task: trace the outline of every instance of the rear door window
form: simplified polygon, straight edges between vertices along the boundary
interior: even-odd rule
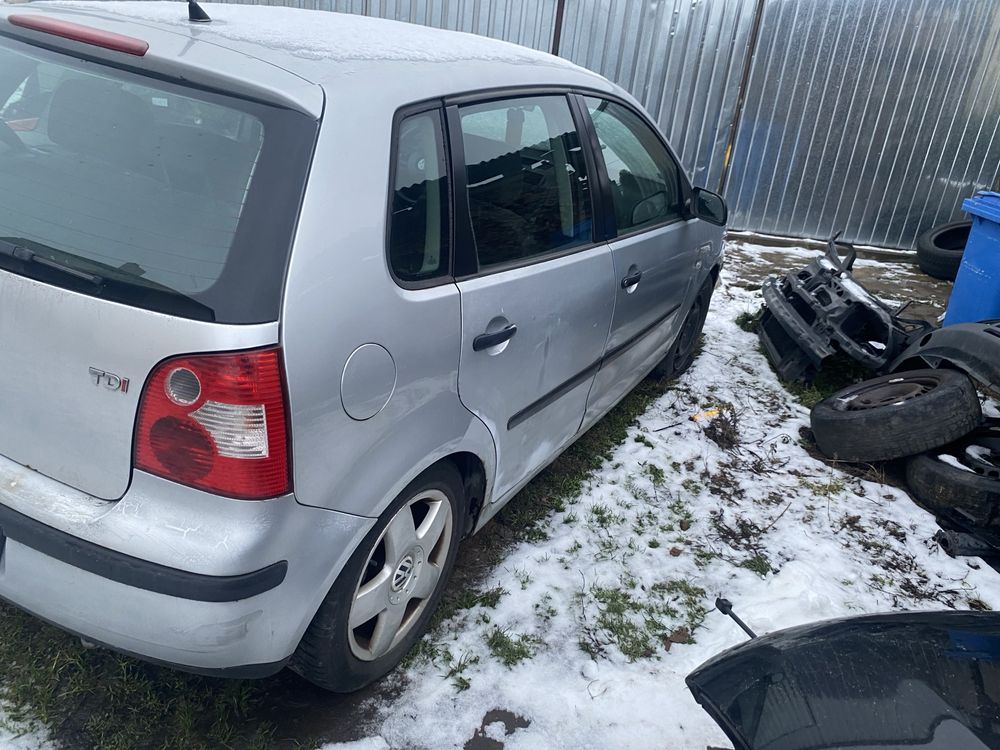
[[[80,286],[72,273],[57,274],[51,264],[23,260],[38,257],[103,280],[82,285],[80,291],[182,315],[229,322],[276,320],[285,265],[316,126],[308,117],[264,105],[209,94],[95,65],[7,40],[0,41],[0,259],[21,257],[20,264],[6,260],[6,270],[44,276],[46,281]]]
[[[586,101],[601,148],[601,153],[609,176],[618,232],[622,234],[683,218],[683,202],[679,167],[656,134],[640,116],[616,102],[588,97]]]
[[[480,269],[487,269],[592,243],[592,211],[590,189],[584,155],[566,97],[560,96],[538,96],[475,104],[459,108],[463,142],[469,207]]]
[[[412,115],[402,120],[397,131],[389,232],[389,255],[391,267],[397,278],[405,282],[424,282],[448,273],[450,228],[448,207],[449,193],[443,131],[440,110],[433,110]]]

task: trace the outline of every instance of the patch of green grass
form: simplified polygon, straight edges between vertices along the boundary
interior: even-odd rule
[[[670,580],[655,584],[648,590],[637,590],[638,582],[634,577],[624,575],[618,587],[596,586],[591,588],[590,595],[598,607],[598,613],[592,624],[584,627],[584,634],[580,641],[581,648],[593,655],[601,655],[607,646],[613,646],[631,661],[654,656],[663,648],[668,650],[671,642],[691,642],[691,633],[702,623],[708,611],[704,603],[705,591],[685,580]]]
[[[654,445],[644,434],[640,433],[634,437],[634,442],[645,446],[652,449],[656,447]]]
[[[872,377],[873,373],[851,358],[842,354],[828,358],[810,382],[796,382],[782,381],[783,386],[804,406],[810,409],[818,403],[846,386]]]
[[[720,556],[718,553],[703,547],[698,546],[693,550],[693,554],[696,566],[700,569],[707,567],[711,562]]]
[[[533,579],[526,569],[516,568],[511,572],[520,585],[522,590],[526,590]]]
[[[674,616],[678,613],[663,605],[635,597],[629,592],[620,588],[594,587],[591,594],[600,607],[590,640],[611,643],[630,661],[654,656],[658,644],[668,630],[661,619]]]
[[[701,489],[701,484],[696,480],[690,477],[685,479],[681,483],[681,487],[687,492],[694,494],[698,494]]]
[[[470,667],[480,662],[480,657],[467,654],[463,654],[457,661],[451,659],[449,653],[449,663],[445,678],[450,679],[457,692],[463,692],[471,687],[471,681],[462,674]]]
[[[552,596],[547,593],[542,596],[540,600],[534,604],[534,610],[536,615],[544,624],[548,624],[556,615],[557,611],[552,605]]]
[[[666,475],[662,468],[654,463],[647,462],[642,464],[641,464],[643,472],[650,481],[655,489],[661,487],[665,484],[666,479]]]
[[[756,553],[740,563],[740,567],[746,568],[763,577],[767,576],[773,570],[767,557],[761,553]]]
[[[592,523],[601,528],[607,530],[613,526],[617,526],[624,523],[624,517],[614,511],[607,505],[600,503],[596,503],[589,509],[589,515]]]
[[[762,305],[755,311],[746,311],[741,313],[736,317],[735,321],[738,326],[745,331],[752,333],[758,333],[760,322],[764,309]]]
[[[511,634],[510,630],[495,625],[485,640],[491,653],[500,663],[509,668],[534,656],[535,650],[539,643],[537,639],[523,634]]]
[[[676,518],[683,531],[689,528],[694,519],[689,509],[681,498],[677,498],[667,507]]]
[[[0,605],[0,662],[3,666],[2,686],[8,720],[57,731],[59,739],[67,745],[105,750],[160,749],[239,747],[254,750],[271,746],[273,726],[255,715],[267,692],[267,682],[212,680],[152,666],[102,650],[87,650],[78,640],[5,605]]]
[[[654,592],[661,592],[671,598],[680,605],[684,613],[685,623],[691,632],[703,623],[708,610],[703,604],[706,594],[704,589],[682,579],[674,579],[664,582],[655,584],[652,588]]]

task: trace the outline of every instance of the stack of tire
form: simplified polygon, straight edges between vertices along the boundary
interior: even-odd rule
[[[832,459],[864,464],[905,458],[906,480],[914,498],[931,512],[959,511],[978,528],[1000,531],[1000,420],[984,420],[976,387],[964,372],[947,369],[910,370],[869,380],[842,389],[816,405],[811,414],[812,431],[821,453]]]
[[[924,273],[935,278],[954,281],[958,272],[971,229],[971,221],[960,221],[937,226],[921,234],[917,240],[917,257],[919,266]]]

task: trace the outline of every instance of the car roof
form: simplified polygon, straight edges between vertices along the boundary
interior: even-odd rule
[[[239,78],[252,87],[271,89],[287,98],[298,99],[299,108],[318,116],[322,109],[306,91],[289,95],[288,73],[304,82],[322,87],[329,96],[343,100],[359,94],[397,100],[398,104],[489,88],[536,85],[569,86],[624,93],[602,77],[561,58],[507,42],[471,34],[358,15],[282,7],[227,4],[205,4],[213,22],[201,25],[187,21],[186,3],[141,0],[125,2],[58,0],[10,6],[0,11],[5,16],[31,11],[144,39],[151,45],[145,61],[162,72],[171,57],[178,66],[202,68],[205,74]],[[285,79],[268,73],[248,71],[237,56],[265,63],[286,73]],[[38,36],[21,34],[36,42]],[[71,51],[80,47],[65,43]]]

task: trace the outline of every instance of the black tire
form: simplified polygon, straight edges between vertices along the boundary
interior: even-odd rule
[[[950,223],[935,227],[920,235],[917,240],[917,257],[919,266],[926,274],[939,279],[955,280],[960,265],[971,227],[970,220]]]
[[[355,551],[328,593],[302,639],[291,661],[290,667],[306,679],[320,687],[333,692],[344,693],[356,691],[386,675],[395,668],[425,631],[442,596],[453,567],[464,523],[464,491],[461,476],[452,464],[444,462],[430,468],[408,485],[389,507]],[[413,622],[401,640],[381,656],[369,660],[358,657],[354,650],[360,627],[349,630],[349,616],[364,576],[370,576],[379,565],[369,566],[370,560],[383,543],[383,534],[397,514],[413,500],[436,490],[446,497],[451,508],[450,542],[435,589],[426,599],[426,605],[412,616]],[[430,551],[426,553],[427,565],[431,563],[432,555]],[[393,564],[386,561],[381,569],[393,568]]]
[[[820,451],[830,458],[855,462],[883,461],[918,454],[947,444],[971,432],[982,420],[981,408],[975,386],[966,374],[960,371],[927,369],[896,373],[855,384],[841,390],[814,406],[811,413],[812,430]]]
[[[934,513],[950,510],[962,510],[978,526],[1000,528],[1000,420],[992,420],[962,439],[940,449],[909,458],[906,467],[906,479],[912,494],[919,503]],[[942,455],[947,456],[950,462],[943,460]]]
[[[693,363],[703,328],[706,320],[715,283],[715,276],[710,274],[696,296],[669,352],[654,368],[650,374],[652,378],[662,380],[675,380],[687,370]]]

